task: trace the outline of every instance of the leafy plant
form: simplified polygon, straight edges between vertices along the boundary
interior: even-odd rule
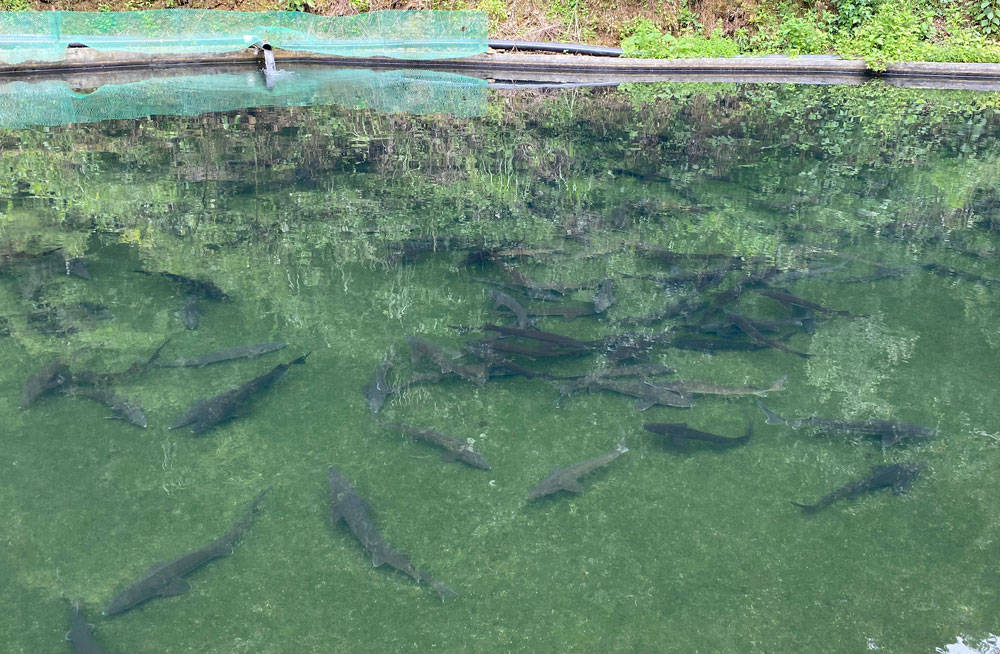
[[[978,11],[975,15],[975,19],[981,32],[987,36],[996,35],[1000,34],[1000,0],[978,0]]]
[[[284,0],[284,4],[283,9],[287,11],[304,12],[309,12],[315,10],[315,5],[312,0]]]
[[[643,19],[634,22],[629,29],[629,35],[621,42],[625,56],[667,58],[730,57],[739,54],[739,46],[735,41],[726,38],[717,30],[707,39],[699,35],[687,33],[677,37],[663,33],[649,20]]]

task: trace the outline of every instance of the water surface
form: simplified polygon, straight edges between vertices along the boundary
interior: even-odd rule
[[[0,562],[0,637],[10,652],[66,652],[66,597],[82,603],[106,649],[131,652],[522,651],[921,651],[997,632],[1000,518],[993,481],[1000,473],[999,297],[1000,119],[996,95],[895,89],[875,84],[854,88],[669,84],[538,92],[492,91],[484,117],[417,116],[333,107],[275,108],[0,132],[1,355]],[[637,355],[677,369],[676,378],[724,385],[785,386],[762,401],[784,417],[900,420],[938,429],[937,437],[882,448],[876,438],[767,424],[754,399],[696,395],[691,409],[656,406],[638,413],[633,397],[584,390],[560,401],[558,382],[515,375],[477,384],[457,376],[406,388],[373,416],[361,388],[391,351],[394,385],[439,368],[410,358],[408,334],[460,351],[488,323],[513,324],[512,314],[495,310],[487,289],[503,289],[531,308],[555,305],[511,288],[513,270],[540,282],[583,285],[560,302],[587,308],[601,280],[614,279],[615,304],[598,316],[539,318],[537,328],[588,342],[626,333],[660,341]],[[20,409],[24,381],[56,357],[75,371],[124,371],[168,340],[162,359],[188,357],[247,343],[286,341],[280,352],[199,368],[150,368],[111,385],[146,411],[147,429],[109,418],[108,407],[55,391]],[[233,553],[187,576],[191,591],[103,620],[99,610],[154,563],[173,559],[218,538],[273,483],[255,521]],[[331,523],[327,469],[334,464],[367,500],[386,540],[459,595],[445,603],[428,587],[372,562],[344,525]],[[307,364],[293,366],[241,416],[200,435],[168,427],[196,401],[234,387],[308,352]],[[761,321],[800,320],[765,338],[785,346],[711,353],[672,346],[691,327],[727,320],[726,310]],[[882,465],[915,461],[928,466],[906,495],[879,491],[839,502],[810,517],[796,508]],[[527,504],[527,492],[553,469],[606,453],[621,441],[630,452],[581,480],[585,491]],[[677,422],[725,436],[743,435],[750,420],[754,437],[742,448],[672,451],[641,427],[646,422]],[[486,472],[441,459],[437,450],[381,425],[379,420],[430,428],[471,441],[494,468]],[[555,376],[581,375],[616,364],[604,348],[557,360],[512,356],[517,364]],[[185,285],[142,269],[213,281],[230,300],[201,299],[197,330],[184,326]],[[755,292],[778,288],[850,316],[796,310]],[[685,314],[634,323],[680,301],[689,302]],[[753,345],[755,338],[729,327],[719,339]],[[67,260],[84,259],[90,279],[67,274]]]

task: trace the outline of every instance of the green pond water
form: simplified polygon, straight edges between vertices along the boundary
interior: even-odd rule
[[[1000,98],[995,94],[898,89],[875,82],[857,88],[668,84],[546,91],[491,90],[474,116],[388,114],[329,105],[249,110],[0,131],[0,585],[0,651],[67,652],[68,600],[79,601],[104,649],[125,652],[781,652],[930,652],[962,637],[974,644],[1000,628],[1000,267]],[[624,333],[658,340],[635,353],[678,372],[650,382],[678,380],[766,388],[786,377],[762,402],[783,417],[906,421],[939,430],[936,436],[883,447],[871,436],[767,424],[755,398],[693,394],[694,407],[636,409],[634,398],[591,387],[560,400],[559,381],[499,375],[480,385],[456,375],[404,387],[374,417],[361,390],[392,351],[391,385],[441,368],[410,356],[409,335],[461,352],[486,323],[515,324],[512,313],[495,309],[487,289],[503,289],[529,308],[569,304],[587,309],[603,279],[613,279],[615,303],[600,315],[538,318],[537,328],[589,342]],[[280,352],[198,368],[150,367],[113,381],[109,388],[145,409],[146,429],[118,420],[100,403],[55,389],[21,409],[24,382],[57,357],[72,371],[122,372],[168,340],[161,362],[265,340],[289,343]],[[151,600],[119,616],[101,617],[101,609],[156,562],[175,559],[216,539],[245,514],[255,495],[273,485],[233,553],[192,572],[187,594]],[[372,561],[344,523],[332,524],[327,470],[332,464],[355,485],[386,541],[459,595],[443,603],[431,587]],[[167,429],[194,403],[240,385],[308,352],[310,356],[248,402],[244,414],[197,435],[186,428]],[[811,503],[881,464],[926,462],[908,493],[870,492],[807,515],[790,502]],[[599,456],[620,442],[630,451],[580,480],[585,490],[526,503],[527,492],[553,469]],[[381,425],[380,420],[428,428],[473,441],[492,471],[441,460],[438,449]],[[740,447],[671,449],[642,424],[667,421],[735,438],[750,421],[753,437]],[[511,362],[554,376],[581,375],[617,365],[605,346],[555,360],[510,354]],[[143,269],[214,282],[230,299],[198,299],[198,329],[185,327],[185,285]],[[530,299],[516,287],[517,272],[540,283],[583,284],[557,303]],[[704,325],[734,320],[725,310],[760,322],[796,319],[799,324],[755,336],[730,325],[708,334]],[[849,315],[790,308],[755,291],[777,288]],[[760,348],[707,352],[675,347],[683,336]],[[686,313],[633,323],[685,301]],[[66,273],[75,257],[84,260],[90,279]],[[478,363],[466,352],[446,365]],[[696,280],[655,283],[657,274]],[[535,349],[545,342],[506,339]]]

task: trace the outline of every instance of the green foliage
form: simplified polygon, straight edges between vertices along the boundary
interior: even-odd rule
[[[978,0],[977,4],[978,10],[974,17],[981,32],[987,36],[996,35],[1000,34],[1000,0]]]
[[[625,56],[666,58],[732,57],[739,54],[739,46],[735,41],[726,38],[717,30],[707,39],[695,34],[684,34],[677,36],[661,33],[651,21],[643,19],[634,22],[630,27],[629,34],[621,43]]]
[[[476,8],[487,13],[490,18],[491,25],[495,25],[507,19],[508,15],[506,2],[503,0],[480,0]]]
[[[880,6],[874,16],[863,24],[849,36],[838,40],[837,49],[840,53],[864,58],[872,70],[884,70],[888,63],[913,59],[921,52],[921,44],[933,31],[932,20],[934,15],[924,8],[919,10],[907,0],[890,0]]]
[[[25,11],[31,9],[28,0],[0,0],[0,11]]]
[[[371,10],[371,0],[350,0],[350,3],[353,8],[360,13],[366,12]]]
[[[315,8],[315,3],[311,0],[283,0],[282,4],[280,8],[286,11],[305,12],[312,12]]]
[[[812,11],[800,16],[788,5],[783,5],[775,12],[766,11],[756,15],[750,24],[757,30],[752,33],[745,31],[740,34],[738,39],[743,49],[749,52],[798,54],[822,54],[830,51],[832,38]]]
[[[876,0],[840,0],[834,3],[837,12],[830,17],[832,25],[838,32],[849,33],[874,18],[877,9]]]

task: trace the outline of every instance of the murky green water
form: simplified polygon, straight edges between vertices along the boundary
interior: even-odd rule
[[[1000,417],[1000,175],[1000,119],[995,95],[905,90],[873,84],[858,88],[666,85],[529,93],[492,91],[481,118],[382,114],[329,107],[252,110],[185,118],[171,117],[0,132],[1,337],[0,650],[33,653],[69,651],[66,597],[82,603],[104,648],[129,652],[532,651],[931,651],[964,633],[975,641],[1000,627]],[[763,402],[783,417],[899,420],[939,429],[937,437],[884,447],[870,437],[766,424],[754,397],[692,396],[694,407],[635,410],[635,398],[586,388],[558,402],[560,381],[499,375],[480,385],[456,375],[405,387],[373,417],[361,388],[391,351],[393,385],[442,367],[410,358],[409,334],[460,351],[487,323],[514,324],[511,313],[495,310],[486,290],[500,288],[531,308],[569,304],[586,309],[603,279],[614,279],[615,304],[599,315],[539,318],[539,330],[603,344],[559,359],[510,355],[518,365],[553,376],[579,375],[616,365],[602,339],[625,333],[658,341],[635,352],[641,359],[677,368],[672,379],[761,388],[788,376]],[[280,352],[198,368],[147,368],[112,382],[113,392],[143,407],[148,428],[109,418],[109,408],[59,387],[20,409],[24,381],[56,357],[72,371],[122,372],[166,341],[162,361],[249,343],[286,341]],[[172,560],[223,535],[263,488],[274,484],[234,553],[190,573],[188,594],[149,601],[118,617],[100,618],[100,609],[157,561]],[[327,468],[332,464],[353,482],[387,541],[459,595],[448,601],[386,566],[377,568],[344,524],[331,524]],[[308,352],[310,357],[248,403],[247,412],[200,435],[168,427],[196,401],[238,386]],[[907,494],[868,493],[806,516],[790,502],[810,503],[879,465],[919,461],[928,465]],[[621,442],[630,452],[581,480],[585,492],[525,504],[527,492],[554,468],[598,456]],[[672,451],[642,427],[648,422],[676,422],[725,436],[743,435],[749,419],[755,431],[744,447]],[[406,423],[468,439],[493,466],[489,472],[442,460],[435,449],[382,426],[378,421]],[[142,269],[213,281],[230,300],[199,299],[198,328],[184,327],[185,285]],[[512,270],[538,282],[584,283],[557,303],[527,299]],[[777,288],[851,316],[785,306],[756,291]],[[774,333],[746,334],[725,310],[759,321],[798,320]],[[712,353],[675,347],[684,338],[711,338],[743,348]],[[66,259],[83,257],[91,279],[66,274]],[[681,301],[686,312],[633,324]],[[539,349],[545,341],[508,339],[507,343]],[[444,367],[479,362],[468,352]],[[683,279],[661,284],[642,277],[670,275]]]

